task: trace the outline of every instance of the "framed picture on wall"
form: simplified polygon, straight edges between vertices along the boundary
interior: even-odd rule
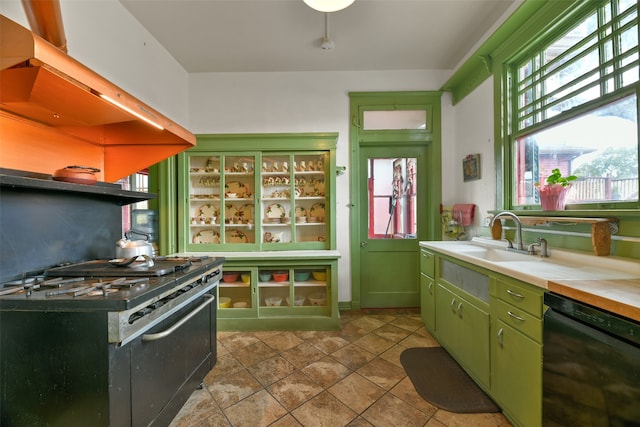
[[[468,181],[477,180],[481,178],[480,171],[480,154],[470,154],[463,159],[463,179],[465,182]]]

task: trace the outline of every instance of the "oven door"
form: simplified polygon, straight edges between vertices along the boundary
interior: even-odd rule
[[[217,305],[214,301],[215,288],[176,312],[130,343],[131,367],[132,426],[151,425],[168,425],[191,394],[198,386],[204,377],[213,367],[216,361],[216,309]]]

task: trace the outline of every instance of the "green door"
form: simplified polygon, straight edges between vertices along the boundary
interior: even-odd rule
[[[361,307],[366,308],[401,307],[420,307],[418,233],[426,221],[425,196],[426,163],[427,151],[426,146],[403,146],[400,142],[392,145],[360,148],[360,176],[359,201],[360,211],[359,230]]]

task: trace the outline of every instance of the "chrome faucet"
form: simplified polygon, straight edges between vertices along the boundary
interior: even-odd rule
[[[509,244],[508,250],[510,250],[525,253],[529,253],[524,247],[522,237],[522,225],[520,219],[513,213],[508,211],[504,211],[495,215],[492,219],[489,225],[491,227],[493,226],[495,221],[499,218],[505,216],[512,218],[516,225],[516,244],[518,246],[514,249],[512,242],[508,239],[506,239]]]
[[[548,257],[547,244],[547,243],[546,239],[539,237],[538,237],[535,242],[528,245],[528,254],[533,255],[535,255],[535,246],[540,246],[540,256],[543,257]]]

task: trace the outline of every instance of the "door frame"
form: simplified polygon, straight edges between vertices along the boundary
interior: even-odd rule
[[[350,208],[350,229],[351,309],[361,309],[361,271],[360,242],[362,238],[358,224],[365,207],[360,205],[359,189],[361,188],[360,149],[364,146],[374,146],[393,147],[392,142],[403,141],[402,146],[418,145],[427,147],[427,175],[423,172],[420,176],[426,176],[420,184],[426,187],[426,212],[418,212],[418,215],[427,215],[426,226],[418,227],[417,240],[437,240],[440,226],[440,207],[442,198],[441,147],[441,103],[442,91],[411,91],[409,92],[350,92],[350,191],[351,197]],[[427,109],[427,129],[365,131],[362,127],[364,112],[374,110],[414,110],[417,109]],[[416,269],[416,279],[419,273]]]

